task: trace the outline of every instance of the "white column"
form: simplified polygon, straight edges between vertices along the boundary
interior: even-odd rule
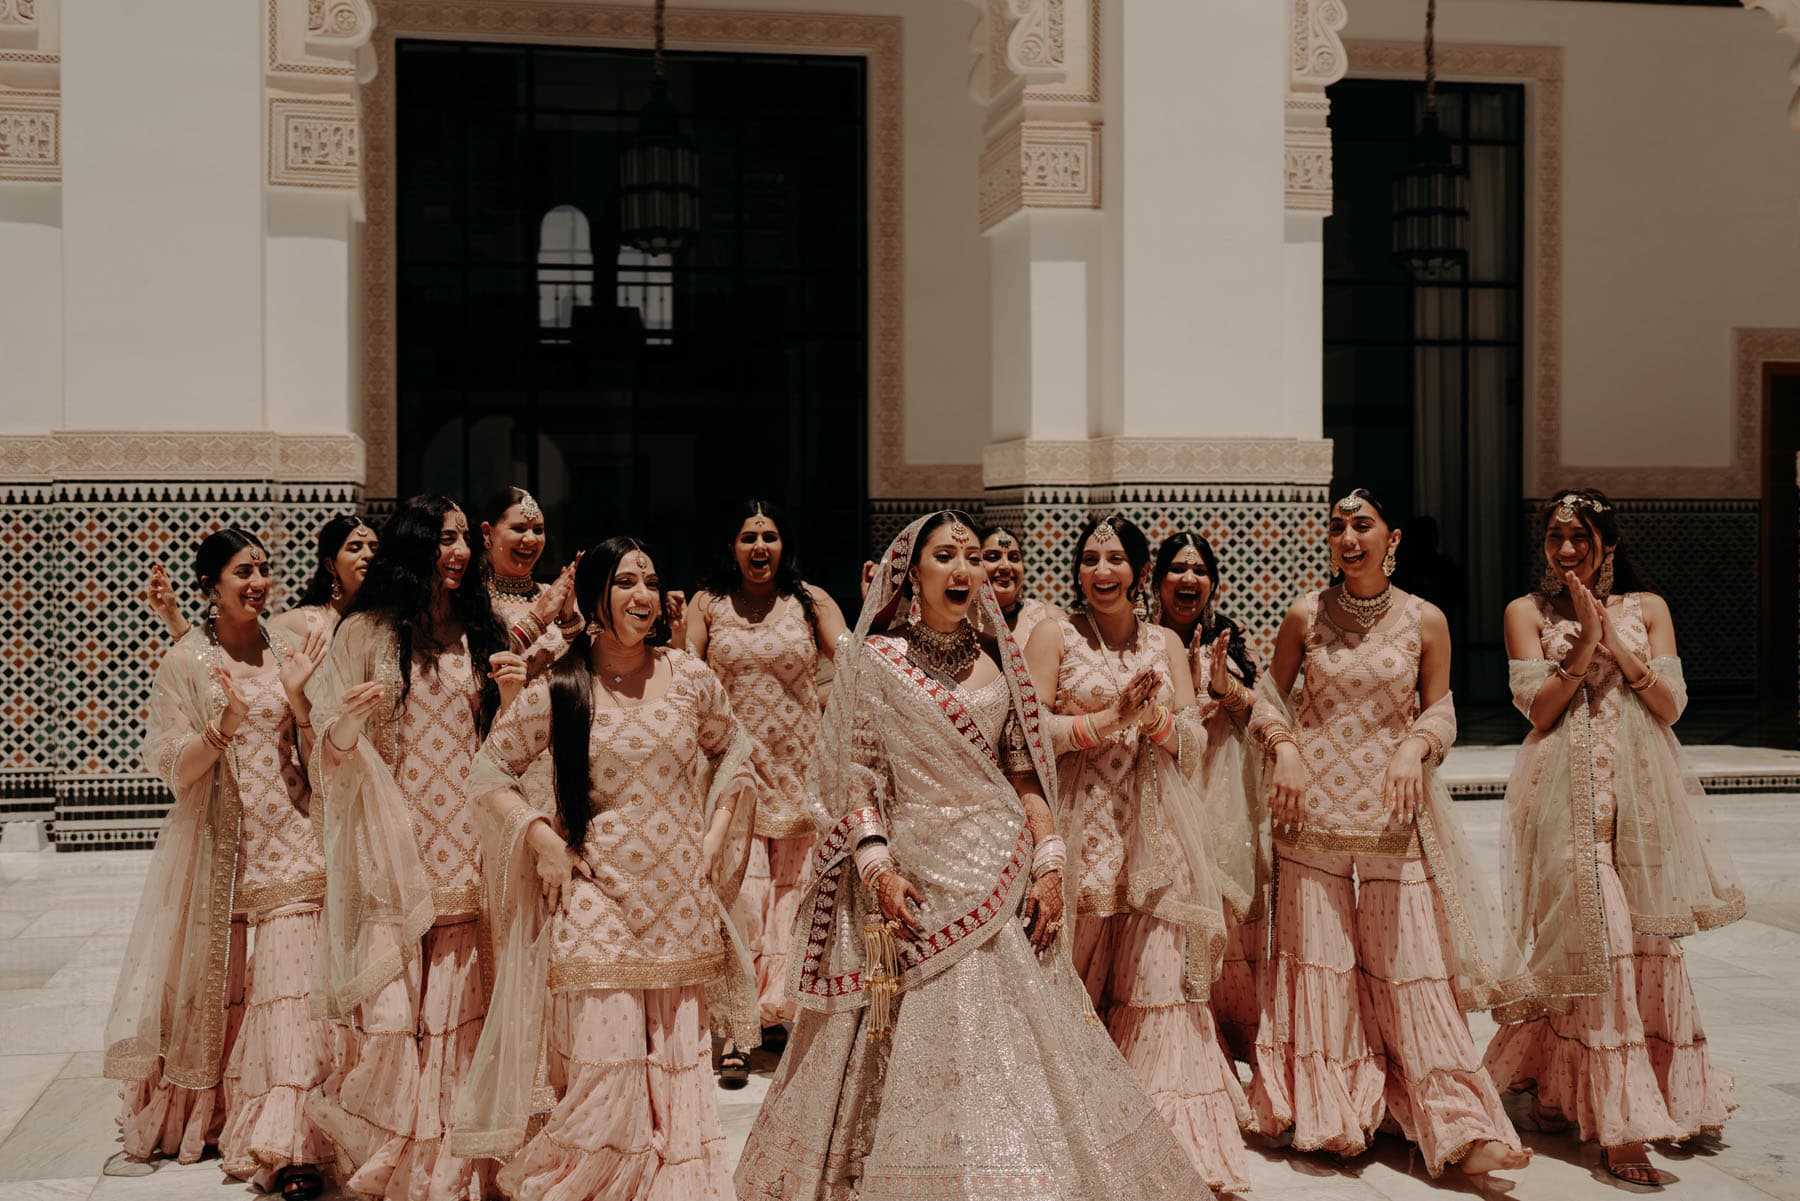
[[[268,199],[266,350],[268,412],[271,428],[284,433],[343,433],[356,431],[359,415],[354,409],[352,354],[358,342],[351,324],[355,226],[349,200],[344,193],[324,190],[308,192],[271,190]]]
[[[1284,235],[1284,103],[1288,38],[1286,7],[1275,0],[1214,0],[1208,4],[1108,4],[1110,67],[1106,73],[1107,251],[1115,278],[1101,431],[1114,437],[1317,437],[1318,413],[1299,411],[1285,375],[1286,355],[1298,350],[1286,335],[1290,286]]]
[[[1098,421],[1090,398],[1097,395],[1099,356],[1100,217],[1094,212],[1026,211],[1015,214],[989,233],[992,256],[992,441],[1086,439]]]
[[[67,429],[265,429],[263,321],[263,5],[242,0],[184,0],[179,5],[71,0],[62,9],[64,420]]]
[[[0,183],[0,433],[45,432],[60,424],[62,411],[61,244],[58,187],[46,183]]]

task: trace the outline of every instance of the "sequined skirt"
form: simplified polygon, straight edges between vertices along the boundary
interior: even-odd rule
[[[1052,981],[1015,918],[963,960],[902,994],[891,1036],[876,1042],[863,1032],[864,1009],[829,1015],[803,1010],[734,1176],[738,1198],[837,1201],[929,1197],[951,1199],[1193,1199],[1211,1195],[1073,981]]]

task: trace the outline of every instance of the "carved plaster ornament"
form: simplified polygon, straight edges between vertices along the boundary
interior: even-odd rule
[[[522,496],[517,503],[522,517],[528,522],[536,522],[542,520],[543,514],[538,502],[529,492],[521,489]]]

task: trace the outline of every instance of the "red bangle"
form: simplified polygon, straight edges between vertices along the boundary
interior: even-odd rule
[[[1159,746],[1163,745],[1175,731],[1175,719],[1173,714],[1165,708],[1163,718],[1149,735],[1150,739]]]

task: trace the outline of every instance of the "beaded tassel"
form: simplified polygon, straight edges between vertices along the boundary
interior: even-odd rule
[[[870,1041],[880,1041],[888,1037],[893,1025],[895,1001],[899,990],[899,977],[896,942],[877,911],[866,914],[863,929],[866,979],[863,987],[869,999],[867,1034]]]

